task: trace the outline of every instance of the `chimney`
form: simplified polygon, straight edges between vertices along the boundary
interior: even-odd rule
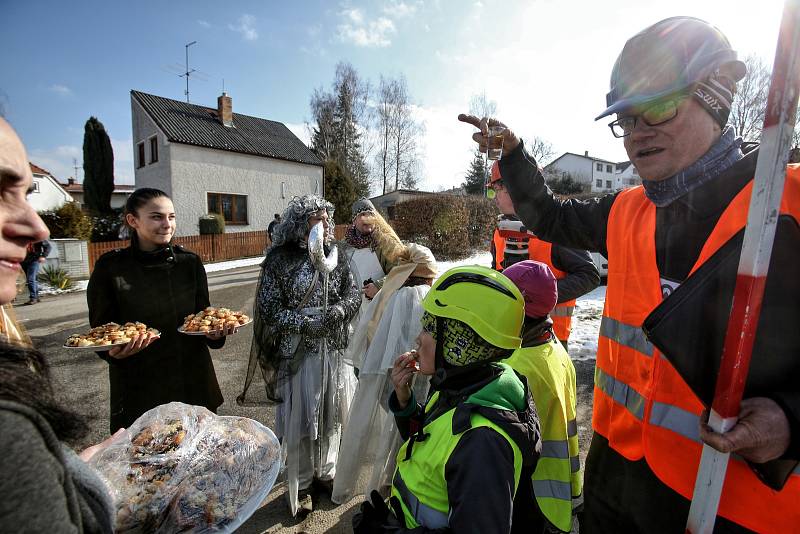
[[[589,157],[589,153],[588,150],[585,150],[585,157]]]
[[[227,127],[233,127],[232,106],[232,100],[230,96],[228,96],[226,92],[223,92],[221,96],[218,97],[218,116],[221,123]]]
[[[70,186],[75,185],[75,179],[73,177],[69,177],[68,180],[68,184],[66,185]]]

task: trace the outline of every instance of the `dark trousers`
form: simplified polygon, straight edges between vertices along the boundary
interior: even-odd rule
[[[29,300],[36,300],[39,298],[38,293],[38,282],[37,278],[39,270],[41,264],[37,260],[31,261],[33,262],[22,264],[26,275],[26,282],[29,293]]]
[[[579,516],[580,534],[609,533],[684,533],[689,510],[690,502],[660,481],[650,469],[645,460],[629,461],[612,449],[605,438],[595,433],[592,439],[585,466],[584,483],[584,510]],[[715,523],[714,533],[723,534],[750,533],[750,530],[718,516]]]

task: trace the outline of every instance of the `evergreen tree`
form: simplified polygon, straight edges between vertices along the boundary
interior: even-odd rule
[[[484,156],[477,148],[471,162],[463,183],[462,184],[467,194],[474,195],[480,195],[484,194],[485,186],[488,174]]]
[[[324,193],[324,197],[335,206],[335,219],[342,223],[349,222],[352,204],[356,200],[361,196],[357,190],[357,188],[352,179],[335,160],[327,160],[324,165],[325,180]]]
[[[84,193],[85,204],[89,211],[98,214],[112,213],[110,202],[114,187],[113,150],[109,137],[102,123],[92,115],[85,125],[84,141],[83,145]]]

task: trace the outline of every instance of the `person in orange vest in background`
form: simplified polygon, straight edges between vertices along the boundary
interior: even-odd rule
[[[713,532],[796,532],[800,523],[800,387],[773,388],[743,399],[737,424],[724,434],[715,433],[705,424],[704,405],[667,359],[649,342],[641,327],[646,317],[726,243],[730,242],[745,226],[759,150],[743,145],[734,128],[727,124],[737,83],[747,72],[726,37],[714,26],[693,17],[671,17],[648,27],[627,41],[613,66],[605,110],[597,118],[617,114],[609,125],[615,137],[622,138],[627,154],[643,180],[642,185],[593,199],[558,201],[549,190],[535,160],[510,128],[505,131],[500,171],[521,221],[541,238],[602,253],[610,260],[607,289],[597,353],[592,424],[594,432],[585,465],[584,510],[579,522],[581,534],[600,532],[684,532],[704,442],[724,453],[731,453]],[[780,339],[771,340],[776,351],[800,355],[800,306],[777,306],[765,299],[759,322],[782,325]],[[800,236],[780,225],[775,236],[774,252],[785,261],[771,263],[769,276],[781,281],[785,291],[798,291],[797,265],[800,260]],[[800,165],[788,165],[780,217],[795,230],[800,219]],[[489,126],[500,124],[498,120],[462,115],[458,118],[481,129],[472,136],[484,151]],[[700,328],[714,337],[725,325],[687,323],[675,336]],[[714,303],[728,315],[731,300],[719,299]],[[771,353],[757,353],[752,360],[770,361]],[[712,354],[698,364],[711,365]]]
[[[600,284],[600,275],[588,251],[564,247],[541,240],[527,230],[517,217],[511,198],[504,187],[497,160],[491,167],[490,179],[487,185],[487,196],[494,199],[496,206],[501,211],[491,244],[492,268],[500,271],[520,261],[533,260],[547,264],[556,277],[558,288],[558,301],[550,316],[553,321],[553,330],[566,349],[572,328],[572,318],[577,298],[595,289]]]

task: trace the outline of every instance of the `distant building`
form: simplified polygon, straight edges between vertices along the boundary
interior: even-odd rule
[[[112,208],[121,208],[125,206],[127,199],[134,190],[134,186],[130,185],[115,185],[111,195],[110,204]],[[82,208],[85,208],[83,183],[77,183],[73,177],[69,177],[67,184],[62,184],[62,186]]]
[[[30,167],[33,177],[31,192],[28,196],[28,201],[37,212],[57,209],[66,203],[73,201],[73,197],[66,191],[50,172],[34,164],[29,162]]]
[[[155,187],[163,190],[172,197],[178,219],[177,235],[197,235],[199,218],[209,213],[220,213],[225,219],[227,232],[265,230],[276,212],[281,214],[293,196],[324,192],[323,162],[282,123],[232,112],[232,98],[224,93],[218,98],[215,109],[131,90],[132,132],[136,187]]]
[[[594,192],[610,192],[620,188],[616,180],[617,164],[608,160],[591,157],[587,150],[583,156],[573,153],[567,152],[558,157],[544,168],[545,176],[564,178],[568,176],[584,186],[584,190]]]
[[[642,182],[637,170],[633,164],[629,161],[617,163],[617,177],[618,189],[630,188],[641,184]]]

